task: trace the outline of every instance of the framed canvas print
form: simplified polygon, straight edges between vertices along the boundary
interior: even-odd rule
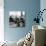
[[[9,26],[12,27],[25,27],[25,11],[10,11],[9,14]]]

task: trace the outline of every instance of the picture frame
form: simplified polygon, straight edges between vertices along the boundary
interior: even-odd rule
[[[12,27],[25,27],[25,11],[9,11],[9,26]]]

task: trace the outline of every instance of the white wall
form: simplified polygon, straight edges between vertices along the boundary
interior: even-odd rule
[[[4,10],[3,6],[4,6],[3,0],[0,0],[0,42],[4,41]]]
[[[40,0],[40,9],[46,9],[46,0]]]
[[[46,0],[40,0],[40,10],[43,11],[41,10],[46,9]],[[41,20],[40,23],[41,25],[46,26],[46,11],[44,11],[42,16],[44,20],[43,23]]]

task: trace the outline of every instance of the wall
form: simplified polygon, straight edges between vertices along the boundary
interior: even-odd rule
[[[44,11],[42,16],[44,20],[42,21],[44,22],[40,21],[40,25],[45,26],[46,28],[46,11]],[[46,0],[40,0],[40,7],[41,11],[44,9],[46,9]]]
[[[0,0],[0,42],[4,41],[4,8],[3,5],[4,7],[3,0]]]
[[[33,22],[34,17],[38,16],[36,15],[36,11],[37,13],[40,9],[40,0],[4,0],[4,36],[5,40],[10,41],[17,41],[21,38],[25,36],[30,30],[31,32],[32,26],[32,25],[36,24]],[[10,10],[15,10],[13,11],[18,10],[25,11],[26,13],[26,26],[23,28],[9,28],[9,23],[8,25],[9,21],[8,23],[9,19],[8,20],[9,16],[9,11],[12,11]]]

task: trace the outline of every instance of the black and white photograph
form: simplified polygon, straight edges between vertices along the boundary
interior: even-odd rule
[[[25,11],[10,11],[9,14],[9,26],[12,27],[25,27]]]

